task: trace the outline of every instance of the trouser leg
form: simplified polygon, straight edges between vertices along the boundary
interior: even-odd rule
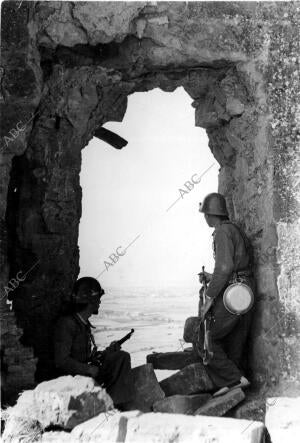
[[[124,351],[110,352],[106,356],[102,367],[103,373],[104,386],[111,397],[115,405],[129,401],[133,398],[133,383],[131,369],[131,365],[130,354]]]
[[[212,318],[210,321],[209,328],[211,332],[211,344],[213,356],[206,367],[207,372],[216,387],[220,388],[229,385],[238,381],[242,374],[239,368],[230,357],[230,353],[226,352],[226,338],[232,330],[233,331],[239,320],[239,317],[228,312],[224,307],[222,299],[218,299],[212,310]],[[240,353],[241,344],[237,337],[236,341],[233,343],[229,343],[228,345],[233,353]]]
[[[244,373],[247,371],[248,363],[248,356],[247,354],[248,348],[247,344],[251,325],[253,311],[252,308],[249,312],[238,317],[238,321],[236,325],[232,331],[228,335],[225,340],[225,351],[230,359],[234,362],[239,369]]]

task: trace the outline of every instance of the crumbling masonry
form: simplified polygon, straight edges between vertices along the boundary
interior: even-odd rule
[[[81,215],[81,190],[79,182],[81,151],[91,139],[96,129],[109,121],[122,121],[126,110],[128,95],[138,91],[147,91],[157,87],[170,92],[182,85],[193,100],[196,126],[206,129],[211,150],[220,165],[219,190],[226,195],[231,216],[243,225],[254,246],[259,300],[253,330],[250,362],[256,384],[285,389],[291,383],[296,390],[300,366],[299,328],[300,324],[300,279],[299,178],[299,29],[300,5],[292,2],[129,2],[22,2],[6,1],[2,3],[1,134],[1,340],[3,369],[5,373],[5,390],[9,394],[34,384],[34,373],[38,381],[50,376],[52,364],[52,322],[68,303],[72,285],[79,272],[78,227]],[[18,274],[25,279],[13,290],[8,290]],[[7,297],[13,302],[11,311],[6,301]]]

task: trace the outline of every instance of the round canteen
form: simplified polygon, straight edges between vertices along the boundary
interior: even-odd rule
[[[252,291],[250,287],[242,283],[234,283],[229,285],[224,292],[223,297],[223,302],[225,307],[230,313],[239,315],[245,313],[249,311],[253,305],[254,301],[254,296]]]

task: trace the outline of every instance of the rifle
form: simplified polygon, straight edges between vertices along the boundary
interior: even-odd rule
[[[208,322],[206,316],[205,316],[203,320],[204,328],[204,339],[203,350],[204,348],[203,363],[205,365],[207,365],[213,356],[213,352],[211,350],[211,334],[209,328]],[[206,298],[207,287],[207,283],[204,272],[204,266],[202,266],[202,271],[204,275],[203,287],[202,296],[202,304],[203,308],[205,306]],[[199,329],[199,334],[200,332],[200,327]]]
[[[98,351],[94,338],[91,333],[91,340],[93,344],[93,347],[90,358],[90,363],[96,366],[101,366],[103,363],[106,351]],[[134,333],[134,329],[131,329],[131,331],[119,340],[114,343],[121,345],[120,346],[126,341],[132,337],[130,336]]]

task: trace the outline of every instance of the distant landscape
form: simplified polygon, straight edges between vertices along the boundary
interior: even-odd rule
[[[132,367],[146,363],[146,354],[154,352],[178,351],[191,345],[184,344],[182,340],[184,324],[187,317],[197,315],[198,303],[198,294],[196,288],[169,288],[160,289],[136,288],[105,288],[105,293],[103,297],[98,316],[92,317],[91,322],[96,328],[93,332],[99,349],[103,348],[113,341],[122,337],[134,327],[135,332],[129,341],[123,345],[123,349],[131,353]],[[172,371],[155,371],[159,380],[169,375]]]

